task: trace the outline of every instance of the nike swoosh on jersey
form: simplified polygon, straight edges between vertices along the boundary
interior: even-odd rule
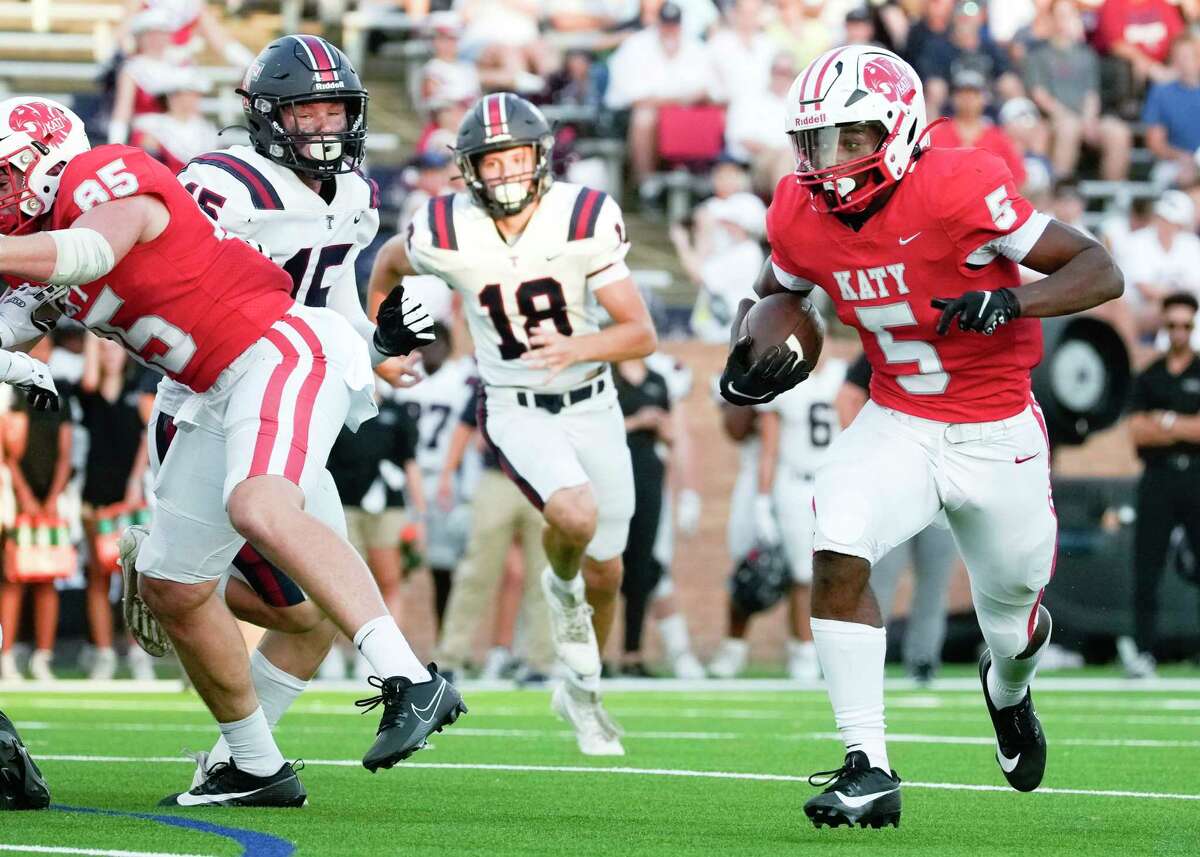
[[[902,237],[898,239],[898,243],[902,246],[906,245],[917,238],[924,231],[922,230],[912,235],[907,238]]]
[[[1006,773],[1012,773],[1017,767],[1019,763],[1021,754],[1019,753],[1011,759],[1005,756],[997,745],[997,759],[1002,769]]]
[[[887,790],[871,794],[856,796],[847,796],[840,792],[835,792],[835,794],[842,803],[848,807],[853,808],[859,808],[876,799],[897,791],[897,788]]]
[[[180,806],[198,806],[248,797],[264,790],[262,789],[255,789],[245,792],[197,795],[193,795],[189,792],[182,793],[176,797],[176,804]]]
[[[440,701],[446,689],[447,683],[444,678],[435,696],[427,706],[420,710],[414,705],[412,709],[415,715],[424,723],[430,723],[432,719],[432,713]],[[427,713],[431,715],[429,717],[422,716]]]
[[[1014,457],[1014,464],[1019,464],[1024,463],[1037,457],[1041,453],[1035,453],[1029,456],[1021,457]]]

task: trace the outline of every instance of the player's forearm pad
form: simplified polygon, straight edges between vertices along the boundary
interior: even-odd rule
[[[57,250],[57,256],[53,272],[47,282],[57,285],[79,285],[91,282],[108,274],[116,264],[114,250],[105,237],[95,230],[83,226],[45,232],[54,240]]]

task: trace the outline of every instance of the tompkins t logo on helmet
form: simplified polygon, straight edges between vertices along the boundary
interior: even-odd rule
[[[9,124],[12,130],[26,133],[34,141],[49,145],[59,145],[67,139],[72,126],[70,118],[61,109],[45,103],[36,101],[15,106],[9,116]]]
[[[861,78],[864,88],[877,93],[894,102],[899,102],[907,105],[911,103],[916,93],[915,85],[906,73],[889,58],[876,56],[862,66]]]

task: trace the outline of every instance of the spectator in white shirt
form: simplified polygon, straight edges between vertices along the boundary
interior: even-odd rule
[[[714,88],[714,78],[709,55],[702,43],[684,36],[681,25],[682,11],[674,2],[662,4],[657,25],[631,35],[609,59],[610,82],[605,98],[606,106],[613,110],[630,110],[628,142],[633,176],[640,186],[657,166],[657,116],[659,107],[665,104],[694,104],[708,99]]]
[[[1186,193],[1176,190],[1167,190],[1154,205],[1151,224],[1133,232],[1114,246],[1114,259],[1123,271],[1128,285],[1122,299],[1132,316],[1133,325],[1139,338],[1146,341],[1156,333],[1161,325],[1160,310],[1162,298],[1173,292],[1184,291],[1200,297],[1200,239],[1195,232],[1196,221],[1194,204]]]
[[[765,230],[766,207],[754,194],[740,192],[723,199],[714,199],[704,206],[715,227],[716,239],[706,251],[693,244],[685,228],[680,224],[671,227],[670,235],[684,269],[699,291],[692,321],[693,331],[702,341],[728,343],[729,327],[741,298],[753,298],[753,283],[766,258],[760,242]]]
[[[727,116],[725,137],[727,151],[734,158],[751,165],[751,184],[756,193],[769,198],[779,178],[795,168],[794,153],[783,131],[786,95],[797,73],[793,55],[789,52],[780,52],[770,64],[768,87],[751,90],[742,90],[732,99]]]
[[[540,0],[466,0],[458,6],[467,23],[463,38],[464,55],[476,57],[481,84],[488,90],[506,89],[528,95],[541,93],[545,86],[545,78],[558,68],[559,60],[557,54],[539,34]]]
[[[764,9],[762,0],[737,0],[728,14],[729,26],[718,30],[709,38],[708,45],[719,88],[718,97],[724,101],[732,101],[743,94],[762,91],[768,84],[769,67],[776,50],[774,43],[764,32]]]
[[[429,21],[433,57],[424,64],[419,73],[419,91],[421,104],[424,109],[431,110],[454,102],[473,101],[480,95],[480,84],[478,72],[474,64],[459,57],[459,42],[461,34],[461,19],[455,14],[447,11],[430,14]]]

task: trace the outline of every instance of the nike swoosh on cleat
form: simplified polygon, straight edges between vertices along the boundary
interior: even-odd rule
[[[412,708],[414,714],[424,723],[430,723],[432,719],[432,713],[444,694],[447,684],[443,678],[435,696],[428,705],[422,709],[418,709],[415,705]],[[429,717],[422,716],[427,713],[431,715]]]
[[[256,789],[239,793],[232,793],[197,795],[193,795],[189,792],[183,792],[176,797],[175,803],[180,806],[198,806],[248,797],[261,791],[264,789]]]
[[[1029,456],[1021,457],[1015,457],[1014,462],[1015,464],[1019,464],[1024,463],[1037,457],[1041,453],[1035,453]]]
[[[1019,752],[1014,758],[1010,759],[1003,754],[997,746],[997,759],[1001,768],[1006,773],[1013,773],[1019,764],[1021,755]]]
[[[847,796],[839,792],[833,792],[843,804],[851,808],[859,808],[876,799],[894,792],[898,789],[893,788],[885,791],[865,795],[855,796]]]

